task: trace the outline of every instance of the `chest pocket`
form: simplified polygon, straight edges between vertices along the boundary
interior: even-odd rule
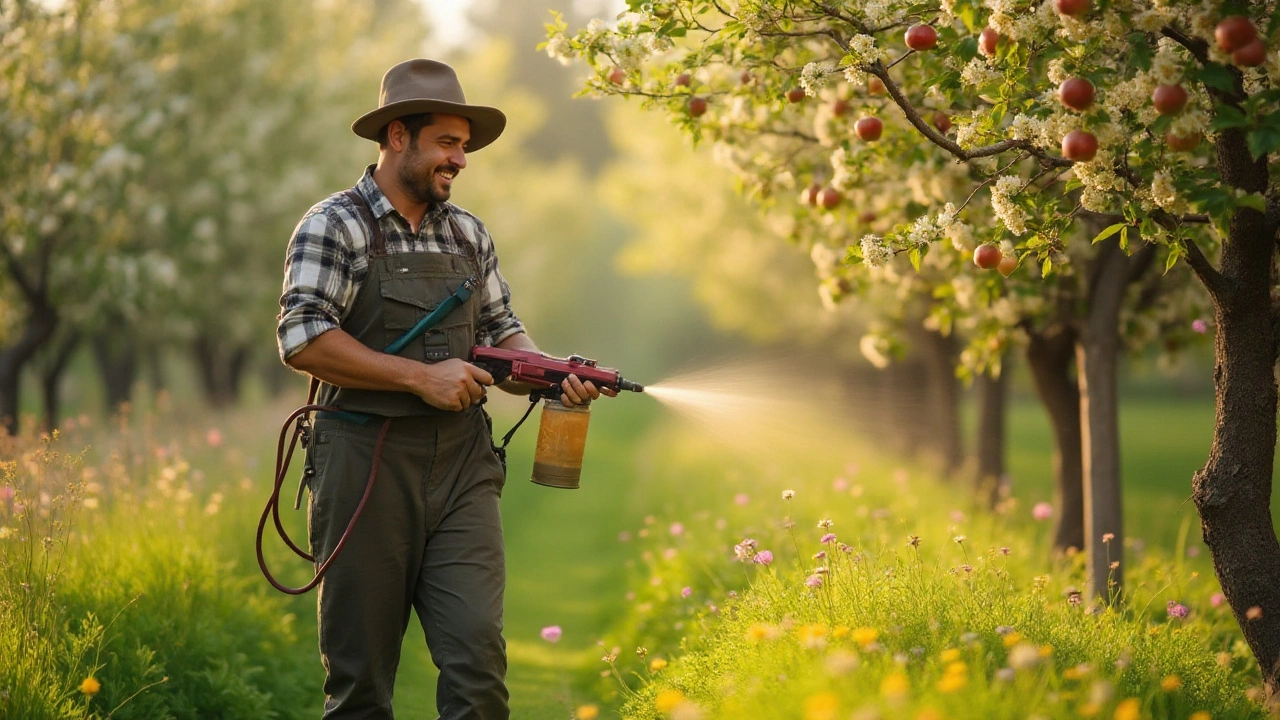
[[[390,278],[382,281],[380,289],[384,326],[384,340],[382,347],[387,347],[429,314],[438,304],[435,298],[445,299],[463,279],[448,277],[419,277],[415,278]],[[400,352],[400,356],[422,362],[433,363],[452,358],[468,358],[474,341],[475,331],[471,319],[473,306],[476,301],[474,297],[451,313],[439,324],[426,332]]]

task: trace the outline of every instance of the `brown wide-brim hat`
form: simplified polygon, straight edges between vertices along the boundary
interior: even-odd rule
[[[408,115],[427,112],[452,114],[467,118],[470,122],[470,138],[465,147],[466,152],[472,152],[487,146],[500,136],[506,125],[506,116],[495,108],[467,104],[455,71],[445,63],[424,59],[414,59],[395,65],[382,78],[379,107],[356,120],[352,126],[353,132],[362,138],[377,141],[380,130],[391,121]]]

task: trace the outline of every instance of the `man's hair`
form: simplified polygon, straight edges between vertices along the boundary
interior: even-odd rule
[[[410,148],[416,147],[416,141],[418,134],[421,129],[434,123],[434,113],[416,113],[393,119],[403,123],[410,136]],[[389,122],[379,130],[377,138],[380,148],[386,148],[389,142]]]

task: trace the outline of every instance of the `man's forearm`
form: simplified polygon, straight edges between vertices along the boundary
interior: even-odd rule
[[[340,387],[359,389],[413,392],[412,378],[416,372],[420,372],[423,364],[404,358],[372,350],[341,329],[334,329],[320,335],[287,360],[290,367],[318,378],[324,382]]]
[[[496,345],[500,349],[537,352],[541,352],[529,336],[523,332],[519,332],[505,338]],[[517,395],[526,395],[536,389],[534,386],[508,380],[498,385],[499,388],[506,392]]]

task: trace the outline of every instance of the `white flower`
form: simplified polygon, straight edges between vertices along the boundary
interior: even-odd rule
[[[546,52],[548,56],[559,61],[563,65],[568,66],[571,62],[572,49],[569,39],[562,35],[557,35],[547,42]]]
[[[1174,211],[1178,206],[1178,195],[1173,183],[1173,179],[1169,172],[1157,171],[1153,178],[1151,190],[1154,202],[1165,210]]]
[[[859,348],[864,357],[876,368],[883,369],[889,365],[889,341],[885,338],[877,335],[867,334],[860,339]]]
[[[880,267],[887,264],[893,258],[893,252],[887,247],[879,236],[868,234],[861,239],[860,246],[864,262],[870,267]]]
[[[1011,196],[1022,190],[1022,180],[1016,176],[1002,176],[991,190],[991,198],[992,210],[1009,231],[1016,235],[1021,235],[1027,231],[1026,223],[1028,216],[1026,212],[1013,203]]]
[[[808,97],[816,97],[818,93],[828,82],[828,76],[835,71],[835,64],[827,61],[821,62],[810,62],[803,67],[800,78],[800,84]]]

